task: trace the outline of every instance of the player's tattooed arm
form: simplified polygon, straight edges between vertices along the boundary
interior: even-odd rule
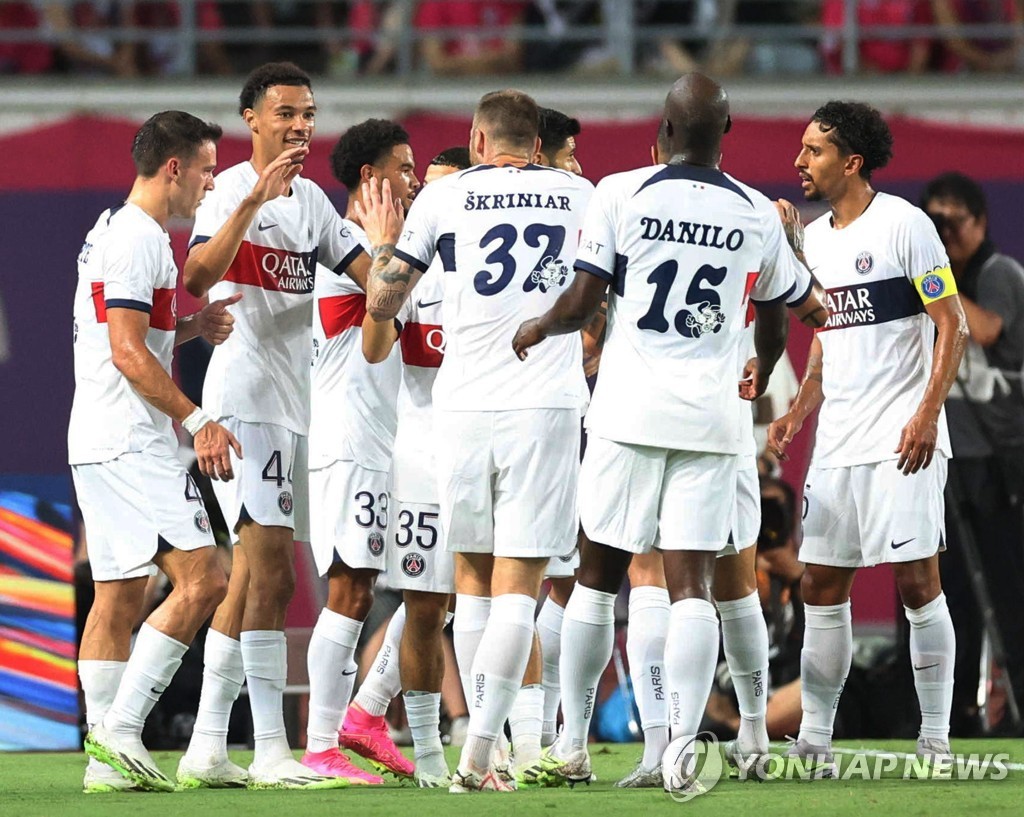
[[[815,335],[811,344],[805,375],[797,396],[788,412],[770,424],[768,432],[767,448],[781,460],[787,460],[786,449],[800,430],[807,417],[820,405],[824,398],[822,389],[823,369],[823,349],[820,341]]]
[[[896,465],[906,475],[912,474],[930,465],[938,437],[938,421],[941,409],[956,378],[969,334],[966,317],[958,294],[927,304],[926,310],[936,325],[938,331],[930,375],[920,404],[916,412],[901,432],[899,443],[895,450],[900,456]]]
[[[801,262],[806,264],[804,256],[804,228],[797,208],[790,202],[784,199],[778,199],[774,204],[782,222],[783,227],[788,243]]]
[[[395,244],[387,243],[374,248],[372,261],[367,281],[367,312],[375,321],[383,321],[395,318],[411,291],[422,275],[420,271],[413,268],[411,264],[395,257]]]
[[[810,293],[806,299],[800,304],[791,308],[791,310],[801,322],[812,328],[819,328],[825,325],[829,317],[826,293],[818,281],[811,275],[812,285]]]
[[[517,331],[512,343],[515,354],[523,361],[528,355],[527,349],[538,344],[550,336],[580,331],[589,324],[599,310],[607,295],[608,281],[587,272],[577,271],[573,282],[562,293],[551,308],[540,317],[524,322]]]

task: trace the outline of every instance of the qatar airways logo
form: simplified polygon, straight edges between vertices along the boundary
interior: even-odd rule
[[[260,260],[260,265],[263,273],[271,277],[276,284],[276,288],[282,291],[294,293],[309,293],[313,291],[315,263],[316,264],[315,252],[303,254],[267,251]]]
[[[424,336],[424,342],[426,347],[443,355],[445,351],[446,343],[446,337],[443,328],[431,328]]]

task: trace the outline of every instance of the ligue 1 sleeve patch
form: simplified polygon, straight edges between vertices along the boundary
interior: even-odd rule
[[[914,278],[914,282],[922,301],[926,305],[946,297],[957,294],[956,284],[949,266],[936,268],[921,276]]]

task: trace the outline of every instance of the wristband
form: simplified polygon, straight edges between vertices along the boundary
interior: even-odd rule
[[[206,414],[201,407],[196,407],[182,422],[182,426],[188,433],[194,437],[206,424],[213,421],[213,418]]]

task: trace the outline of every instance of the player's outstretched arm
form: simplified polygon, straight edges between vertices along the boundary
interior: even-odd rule
[[[518,329],[513,339],[513,350],[520,360],[525,360],[528,355],[527,350],[552,335],[566,334],[582,330],[594,318],[606,296],[608,281],[588,272],[576,270],[574,281],[559,297],[551,308],[540,317],[526,321]]]
[[[240,445],[233,435],[198,409],[176,385],[146,345],[146,338],[149,326],[149,313],[137,309],[114,307],[107,310],[108,331],[111,347],[113,365],[121,372],[140,396],[163,413],[180,422],[194,435],[196,451],[201,472],[214,479],[229,480],[233,477],[228,450],[230,445],[241,458],[242,454]]]
[[[376,321],[369,315],[365,315],[362,324],[362,349],[364,357],[369,363],[379,363],[387,359],[394,344],[398,339],[398,333],[394,320],[382,321]]]
[[[942,406],[957,375],[968,337],[967,320],[958,294],[925,305],[926,311],[936,325],[939,334],[935,343],[931,372],[920,404],[914,415],[902,430],[900,440],[895,452],[900,455],[897,466],[907,476],[931,465],[938,435],[938,419]]]
[[[820,340],[814,336],[811,345],[805,374],[797,396],[788,412],[770,424],[768,432],[767,448],[781,460],[787,460],[786,449],[800,430],[807,417],[820,405],[824,398],[822,389],[823,369],[823,352]]]
[[[372,259],[366,281],[367,314],[378,322],[395,318],[411,291],[423,274],[409,263],[396,257],[395,250],[404,225],[404,217],[401,204],[392,197],[390,183],[386,178],[380,186],[374,177],[362,186],[362,202],[354,202],[355,212],[373,248]]]
[[[826,291],[812,275],[812,287],[809,296],[799,305],[791,306],[790,310],[803,324],[812,328],[822,328],[827,322],[830,314],[827,305]]]
[[[285,193],[295,178],[303,169],[302,161],[308,153],[308,147],[287,149],[264,169],[252,191],[238,206],[214,235],[204,242],[193,246],[183,268],[183,276],[186,290],[195,297],[204,297],[211,287],[223,278],[238,252],[246,232],[259,209],[263,204]]]
[[[789,326],[789,315],[785,304],[781,301],[774,303],[755,303],[754,343],[760,377],[763,379],[761,394],[766,387],[777,362],[785,351]]]
[[[175,347],[198,337],[202,337],[214,346],[222,344],[230,335],[233,330],[234,318],[227,308],[241,300],[243,294],[239,291],[228,298],[209,303],[197,312],[177,320],[175,338]]]

